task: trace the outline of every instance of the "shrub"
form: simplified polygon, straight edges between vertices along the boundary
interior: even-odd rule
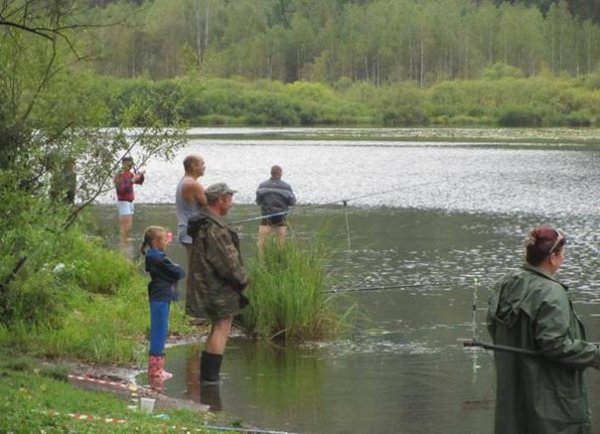
[[[482,69],[481,78],[485,80],[498,80],[504,78],[523,78],[524,74],[522,70],[518,68],[502,63],[496,63],[488,67]]]
[[[590,111],[586,109],[580,110],[570,113],[566,118],[566,125],[570,127],[587,127],[591,126],[594,122],[594,117]]]
[[[67,297],[61,292],[56,284],[55,275],[45,267],[32,272],[28,270],[21,275],[9,285],[7,296],[8,302],[9,314],[4,316],[3,322],[9,324],[19,321],[32,326],[45,325],[57,327],[61,324]]]
[[[86,240],[80,237],[72,237],[67,243],[66,254],[61,263],[64,263],[64,271],[58,274],[67,278],[73,278],[83,290],[94,293],[111,295],[115,295],[118,289],[129,282],[136,270],[135,265],[120,252],[112,251],[102,248],[98,240]]]
[[[291,341],[302,341],[318,339],[335,334],[343,329],[345,316],[352,308],[341,316],[337,315],[331,300],[324,291],[326,287],[326,277],[323,267],[324,253],[322,247],[315,241],[304,251],[298,243],[291,241],[280,243],[272,240],[265,245],[259,260],[250,266],[251,287],[248,291],[250,306],[243,312],[242,323],[244,327],[258,338],[270,340],[277,339]]]
[[[509,127],[537,127],[541,126],[543,120],[542,115],[532,109],[518,108],[512,108],[504,111],[499,117],[498,122],[500,126]]]

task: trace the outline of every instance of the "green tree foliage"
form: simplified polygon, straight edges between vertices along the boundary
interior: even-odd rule
[[[596,22],[600,22],[600,4],[595,0],[567,0],[565,3],[571,13],[581,19],[591,19]],[[495,0],[495,4],[507,3],[514,4],[521,3],[529,6],[533,6],[537,7],[545,14],[552,6],[557,4],[561,0]]]
[[[600,61],[600,27],[598,22],[600,7],[590,0],[541,0],[537,1],[447,0],[422,1],[408,0],[252,0],[236,1],[214,0],[153,0],[141,4],[112,2],[86,12],[86,16],[103,19],[125,11],[131,15],[130,25],[96,29],[86,33],[85,39],[95,55],[94,65],[98,72],[119,77],[145,77],[160,79],[181,76],[192,69],[206,76],[223,78],[238,77],[293,82],[298,80],[335,82],[344,77],[371,82],[379,86],[402,81],[413,81],[424,87],[445,79],[476,79],[485,68],[499,62],[519,69],[527,76],[534,76],[547,67],[556,75],[566,73],[575,76],[594,72]]]
[[[108,85],[80,65],[85,51],[81,32],[90,29],[85,17],[87,11],[79,1],[32,1],[8,0],[0,5],[0,179],[0,224],[3,228],[0,235],[0,323],[7,324],[20,320],[32,325],[41,322],[54,323],[62,297],[55,297],[55,278],[48,268],[60,249],[59,239],[75,225],[81,212],[101,193],[113,188],[112,177],[122,155],[133,154],[139,164],[154,156],[169,158],[182,141],[176,109],[167,99],[174,90],[166,83],[160,83],[153,90],[152,98],[131,100],[114,109]],[[108,26],[108,21],[99,20],[94,26]],[[103,130],[110,120],[116,128]],[[101,284],[94,291],[105,291]],[[141,127],[135,130],[127,130],[133,126]]]

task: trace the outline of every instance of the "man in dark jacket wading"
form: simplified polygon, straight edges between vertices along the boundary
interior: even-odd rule
[[[261,206],[261,214],[264,216],[259,227],[258,240],[257,244],[260,252],[263,247],[266,240],[270,234],[275,233],[279,241],[283,241],[287,233],[287,214],[290,206],[296,205],[296,199],[294,194],[290,185],[281,180],[283,172],[281,166],[275,165],[271,167],[271,178],[261,183],[256,192],[256,203]]]

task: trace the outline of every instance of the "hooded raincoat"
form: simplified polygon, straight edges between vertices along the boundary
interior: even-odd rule
[[[207,316],[212,320],[237,315],[244,306],[248,304],[248,300],[242,292],[248,284],[248,276],[243,266],[237,234],[229,228],[223,219],[205,207],[198,215],[188,219],[188,233],[193,239],[188,285],[186,297],[186,313],[194,317],[201,318]]]
[[[591,433],[591,419],[584,368],[591,366],[598,367],[600,363],[600,352],[597,344],[586,342],[583,325],[575,313],[567,292],[567,287],[538,268],[525,264],[520,269],[510,272],[497,282],[490,299],[487,323],[494,344],[520,348],[538,352],[536,356],[525,355],[502,351],[495,351],[495,359],[497,378],[497,393],[495,423],[495,434],[576,434]]]

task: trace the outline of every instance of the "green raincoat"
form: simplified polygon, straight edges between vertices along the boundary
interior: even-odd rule
[[[186,313],[194,317],[201,318],[208,316],[211,320],[237,315],[244,306],[248,304],[248,300],[242,292],[248,284],[248,277],[244,268],[240,252],[238,235],[229,228],[222,218],[207,209],[203,209],[198,216],[190,218],[188,225],[188,233],[193,239],[191,260],[189,274],[189,280],[186,295]]]
[[[488,317],[488,329],[495,344],[521,348],[538,352],[539,356],[521,355],[503,351],[496,351],[497,394],[495,424],[495,434],[562,434],[591,433],[591,419],[584,368],[591,366],[600,367],[600,351],[597,345],[586,341],[583,325],[575,313],[567,292],[567,287],[538,268],[525,264],[519,269],[509,273],[498,281],[490,298]]]

